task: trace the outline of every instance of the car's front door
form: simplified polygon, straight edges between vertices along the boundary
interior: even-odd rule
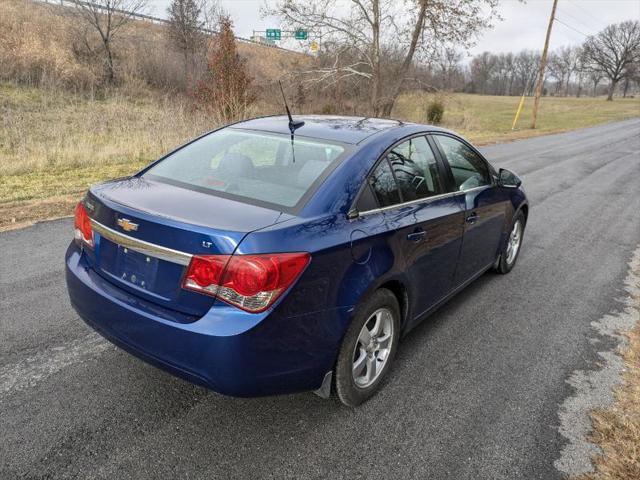
[[[475,150],[459,139],[449,135],[435,134],[432,136],[444,158],[452,188],[464,195],[465,210],[464,237],[457,271],[455,276],[454,285],[459,285],[472,278],[494,263],[497,256],[505,221],[505,200],[496,187],[488,164]]]
[[[388,228],[393,232],[391,239],[393,251],[399,252],[405,263],[404,267],[410,279],[410,291],[414,316],[419,316],[438,302],[451,290],[462,239],[464,220],[464,205],[462,195],[446,193],[444,166],[438,161],[425,137],[421,135],[404,141],[391,148],[370,177],[370,186],[383,209]],[[395,182],[397,190],[390,203],[388,194],[390,182]]]

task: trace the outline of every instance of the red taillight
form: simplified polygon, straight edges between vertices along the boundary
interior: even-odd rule
[[[82,201],[76,206],[75,213],[74,229],[75,227],[74,237],[77,243],[92,247],[94,243],[93,238],[93,233],[90,220]]]
[[[229,267],[233,267],[230,271],[232,284],[235,291],[244,296],[254,296],[263,291],[271,291],[276,290],[279,286],[278,282],[279,278],[279,262],[277,257],[253,257],[247,258],[237,257],[240,261],[232,261]]]
[[[183,282],[183,288],[208,294],[219,298],[233,305],[250,312],[259,312],[263,311],[273,304],[277,299],[293,282],[300,274],[309,262],[311,256],[307,253],[281,253],[277,254],[245,255],[227,255],[193,256]]]
[[[197,289],[208,290],[215,295],[214,287],[217,287],[222,277],[223,272],[229,256],[219,255],[221,256],[194,256],[191,260],[185,281],[185,285]]]

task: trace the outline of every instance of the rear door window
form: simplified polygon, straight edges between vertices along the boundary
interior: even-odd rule
[[[401,202],[401,197],[394,177],[388,162],[385,157],[377,166],[369,178],[369,183],[378,203],[378,207],[387,207]]]
[[[424,136],[418,136],[410,139],[393,147],[387,156],[402,195],[402,200],[406,202],[425,198],[444,193],[444,189],[437,162],[432,150]]]

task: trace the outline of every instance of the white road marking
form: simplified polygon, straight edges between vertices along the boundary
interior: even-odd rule
[[[60,346],[50,348],[33,356],[12,364],[0,367],[0,395],[21,390],[32,387],[41,381],[67,367],[79,363],[88,358],[97,356],[113,346],[97,334],[92,333],[82,338],[77,339]]]
[[[573,372],[567,382],[575,389],[575,393],[563,401],[559,411],[560,424],[559,431],[569,442],[561,449],[560,456],[553,464],[558,470],[570,476],[593,472],[591,457],[600,452],[600,448],[586,439],[593,427],[588,413],[592,410],[610,407],[614,403],[613,390],[621,381],[621,375],[624,370],[624,364],[619,351],[626,345],[628,339],[619,333],[631,330],[640,320],[640,312],[633,298],[640,296],[640,274],[635,272],[640,272],[640,248],[637,248],[629,265],[630,269],[625,282],[625,289],[629,295],[621,301],[624,307],[622,311],[606,315],[592,325],[600,335],[615,338],[617,347],[612,351],[598,352],[601,359],[599,370],[581,370]]]

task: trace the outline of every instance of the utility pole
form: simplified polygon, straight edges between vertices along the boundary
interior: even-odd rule
[[[535,129],[540,98],[542,91],[544,80],[544,74],[547,62],[547,55],[550,37],[553,24],[558,0],[554,0],[547,30],[543,51],[541,56],[538,80],[535,93],[533,112],[531,125],[531,129]]]

